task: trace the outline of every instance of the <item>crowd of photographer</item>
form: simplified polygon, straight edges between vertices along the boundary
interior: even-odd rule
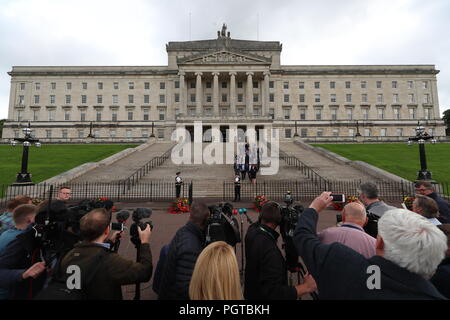
[[[309,295],[314,299],[444,299],[450,297],[450,274],[449,225],[445,215],[445,200],[439,201],[424,195],[422,189],[433,187],[419,182],[416,187],[417,196],[411,211],[390,206],[379,199],[377,186],[371,182],[360,185],[358,202],[349,203],[344,207],[338,225],[316,233],[319,214],[336,200],[330,192],[321,193],[306,209],[294,203],[292,196],[287,193],[284,206],[270,200],[263,207],[256,222],[251,221],[244,210],[239,210],[241,227],[230,203],[210,206],[196,200],[192,205],[188,222],[176,232],[172,240],[162,248],[154,274],[150,242],[153,225],[142,220],[151,217],[151,210],[139,208],[132,213],[133,223],[130,228],[130,238],[137,251],[136,261],[128,260],[118,254],[124,223],[131,214],[125,210],[116,214],[117,223],[112,223],[112,202],[107,200],[85,201],[69,207],[70,188],[60,188],[56,201],[45,201],[36,206],[30,204],[31,198],[21,195],[8,202],[7,212],[0,216],[2,223],[0,239],[0,299],[107,300],[122,300],[122,286],[136,284],[135,300],[140,298],[140,283],[148,282],[153,274],[153,289],[161,300],[279,300],[295,300]],[[240,272],[235,250],[238,244],[245,247],[242,274]],[[243,236],[243,215],[251,223]],[[297,275],[297,283],[288,280],[292,275]]]

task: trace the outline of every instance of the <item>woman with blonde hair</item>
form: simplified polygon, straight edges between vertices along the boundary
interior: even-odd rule
[[[242,300],[243,298],[240,280],[238,264],[236,256],[232,247],[223,241],[218,241],[210,244],[200,254],[196,262],[189,288],[189,295],[191,300]]]

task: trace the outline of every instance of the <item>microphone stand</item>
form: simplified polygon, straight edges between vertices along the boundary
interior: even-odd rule
[[[136,282],[135,287],[135,295],[134,300],[140,300],[140,282]],[[140,247],[141,245],[140,240],[136,245],[137,252],[136,253],[136,262],[138,263],[140,262],[139,255]]]
[[[244,254],[245,256],[244,247],[243,229],[243,223],[242,212],[240,215],[241,229],[240,227],[241,239],[241,272],[243,275],[244,271]]]

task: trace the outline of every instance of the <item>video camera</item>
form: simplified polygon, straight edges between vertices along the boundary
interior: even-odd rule
[[[210,216],[208,217],[206,231],[206,240],[205,244],[206,246],[213,242],[218,241],[224,241],[230,245],[234,247],[238,243],[242,241],[240,236],[238,222],[233,216],[233,205],[229,203],[221,203],[218,205],[209,206]]]
[[[141,220],[150,218],[152,214],[152,209],[148,208],[136,208],[132,214],[132,218],[134,222],[131,226],[130,229],[130,239],[135,246],[138,247],[141,243],[138,230],[138,226],[142,230],[146,229],[148,224],[150,227],[152,231],[153,229],[153,225],[152,221],[142,222]]]
[[[283,246],[285,251],[287,266],[289,271],[293,272],[297,272],[299,267],[298,256],[293,240],[294,232],[297,225],[298,220],[299,216],[303,213],[304,207],[300,204],[293,206],[294,200],[292,196],[290,191],[288,191],[285,196],[284,202],[287,205],[281,206],[281,216],[280,231],[284,244]]]
[[[43,202],[38,206],[39,211],[35,219],[35,225],[18,237],[22,242],[25,248],[30,252],[37,248],[41,249],[44,261],[48,264],[56,258],[58,258],[73,248],[75,244],[81,240],[79,223],[81,218],[88,212],[96,208],[104,208],[109,209],[113,207],[113,202],[106,200],[84,200],[75,206],[67,207],[63,201],[52,201],[53,185],[50,189],[49,199]]]
[[[68,212],[68,216],[66,220],[66,228],[79,235],[80,227],[79,223],[82,217],[87,213],[95,209],[103,208],[109,211],[113,207],[114,203],[110,200],[106,199],[86,199],[81,201],[77,204],[73,206],[67,208]]]

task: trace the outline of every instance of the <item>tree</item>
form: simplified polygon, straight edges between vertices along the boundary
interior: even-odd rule
[[[6,120],[7,119],[1,119],[0,122],[0,138],[2,138],[2,135],[3,125]]]
[[[448,109],[443,113],[444,115],[442,119],[444,120],[446,127],[446,135],[449,136],[450,136],[450,109]]]

